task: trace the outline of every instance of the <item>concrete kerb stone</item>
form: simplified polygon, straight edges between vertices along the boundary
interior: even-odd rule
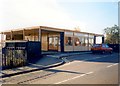
[[[17,72],[15,73],[7,74],[0,76],[2,78],[10,77],[13,76],[21,74],[23,74],[36,71],[42,70],[50,68],[59,66],[64,64],[66,62],[62,60],[62,61],[53,65],[51,65],[40,68],[33,69],[24,71]]]

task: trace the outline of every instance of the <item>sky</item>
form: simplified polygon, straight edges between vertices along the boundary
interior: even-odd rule
[[[66,29],[74,29],[75,27],[79,27],[82,32],[88,32],[100,34],[103,34],[103,30],[104,28],[113,26],[114,24],[118,25],[118,1],[116,0],[96,0],[98,1],[92,0],[50,0],[0,0],[0,12],[1,10],[0,17],[0,32],[2,31],[11,30],[19,28],[22,28],[34,26],[45,26],[61,28]]]

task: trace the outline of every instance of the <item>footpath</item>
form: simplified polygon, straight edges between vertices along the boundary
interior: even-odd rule
[[[1,70],[0,77],[3,78],[9,77],[21,74],[32,72],[45,69],[59,66],[64,64],[65,63],[70,62],[66,59],[63,59],[70,56],[71,56],[83,54],[92,53],[90,52],[78,52],[76,53],[61,53],[49,55],[51,54],[48,55],[45,55],[35,63],[33,64],[34,63],[29,63],[29,65],[21,67],[13,68],[11,69]]]

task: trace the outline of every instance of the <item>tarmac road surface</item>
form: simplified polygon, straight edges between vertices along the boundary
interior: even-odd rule
[[[3,84],[37,84],[118,84],[118,62],[119,58],[118,53],[115,53],[111,54],[85,54],[73,56],[68,57],[64,58],[66,59],[68,63],[65,64],[60,66],[44,70],[37,71],[26,74],[16,75],[17,76],[8,77],[3,79]]]

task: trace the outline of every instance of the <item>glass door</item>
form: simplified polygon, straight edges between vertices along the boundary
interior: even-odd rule
[[[48,50],[58,51],[59,43],[59,37],[57,36],[51,36],[49,37],[48,38]]]

